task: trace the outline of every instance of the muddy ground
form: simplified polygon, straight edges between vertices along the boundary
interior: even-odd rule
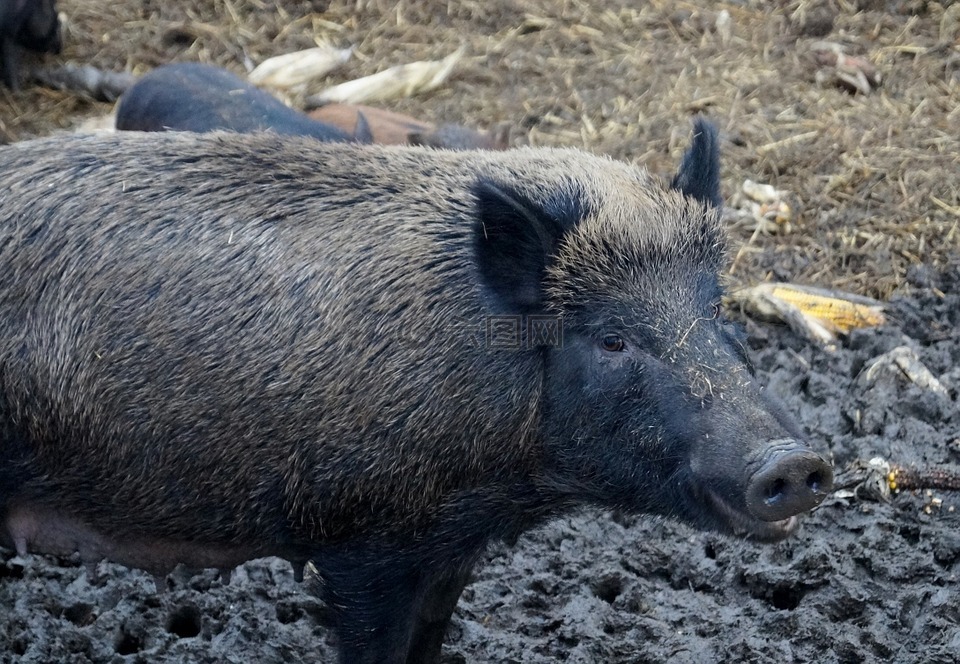
[[[355,59],[320,83],[335,83],[411,60],[440,58],[465,43],[468,57],[444,88],[390,105],[428,119],[484,126],[511,121],[516,143],[579,146],[669,173],[684,145],[692,113],[703,112],[718,122],[723,134],[725,192],[730,201],[748,177],[790,192],[791,223],[758,230],[749,218],[731,214],[732,286],[778,279],[845,289],[890,301],[890,324],[854,333],[831,352],[779,326],[748,321],[751,346],[760,374],[800,417],[816,446],[832,454],[839,468],[876,456],[907,465],[960,466],[960,261],[960,12],[955,4],[905,0],[820,0],[713,2],[535,0],[458,2],[194,0],[63,0],[65,49],[62,55],[25,59],[29,67],[74,62],[139,73],[170,60],[202,60],[243,72],[269,56],[311,46],[317,37],[355,48]],[[837,494],[806,520],[799,534],[777,545],[758,545],[650,518],[586,511],[530,533],[511,548],[493,548],[459,604],[444,653],[447,662],[954,662],[960,658],[960,500],[954,491],[903,491],[886,502],[863,495]],[[325,611],[277,560],[248,563],[225,586],[213,572],[168,577],[166,593],[157,595],[151,577],[104,563],[94,580],[72,562],[32,556],[25,563],[0,550],[0,662],[242,662],[333,661]],[[111,110],[108,104],[27,84],[21,93],[0,92],[0,142],[63,131]],[[816,40],[829,40],[878,67],[883,83],[867,94],[851,94],[811,57]],[[909,383],[900,372],[867,374],[870,361],[899,346],[911,347],[944,388],[940,393]]]

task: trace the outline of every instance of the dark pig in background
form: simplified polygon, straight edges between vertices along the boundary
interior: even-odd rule
[[[55,0],[0,0],[0,62],[2,62],[2,81],[9,88],[16,91],[19,87],[19,74],[18,69],[19,59],[18,48],[39,52],[59,53],[62,47],[59,20],[55,6]]]
[[[455,124],[434,125],[409,116],[370,106],[334,103],[322,106],[309,112],[309,117],[335,126],[349,133],[355,132],[360,123],[367,122],[372,142],[388,145],[420,145],[429,147],[461,150],[470,149],[504,150],[509,147],[510,125],[500,124],[489,132],[479,131]]]
[[[311,137],[323,141],[349,141],[370,142],[362,121],[353,135],[330,124],[317,121],[287,106],[271,95],[222,68],[199,63],[176,63],[159,67],[146,74],[121,96],[117,109],[116,128],[120,130],[149,131],[187,131],[201,133],[222,130],[244,133],[269,130],[278,134]]]
[[[163,575],[176,564],[227,569],[251,558],[272,555],[315,566],[344,663],[436,662],[446,626],[475,561],[490,540],[508,538],[563,512],[584,504],[676,517],[701,527],[772,541],[787,536],[832,487],[832,467],[805,444],[797,426],[753,376],[740,331],[722,316],[717,275],[724,261],[715,130],[702,120],[671,187],[636,167],[573,150],[525,149],[503,152],[455,152],[304,141],[260,134],[125,134],[60,137],[4,147],[0,161],[0,542],[17,550],[110,559]]]

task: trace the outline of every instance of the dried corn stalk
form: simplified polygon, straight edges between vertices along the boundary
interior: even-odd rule
[[[247,79],[254,85],[286,90],[303,86],[325,75],[343,64],[351,57],[352,49],[339,49],[326,45],[281,55],[267,59],[250,72]]]
[[[317,107],[330,103],[347,103],[354,104],[387,100],[411,96],[417,93],[433,89],[443,84],[463,55],[465,49],[462,47],[442,60],[436,61],[420,61],[396,66],[373,75],[336,85],[308,98],[305,103],[308,109]]]
[[[868,461],[858,460],[837,474],[834,485],[834,496],[841,498],[854,497],[878,501],[889,501],[895,492],[924,490],[931,497],[934,490],[960,491],[960,470],[954,466],[941,465],[921,467],[915,466],[907,466],[891,462],[881,457],[874,457]],[[932,498],[931,503],[936,505],[943,501]]]
[[[847,334],[853,329],[879,325],[885,322],[882,303],[872,299],[844,292],[786,283],[766,283],[734,291],[729,296],[730,303],[741,306],[747,314],[785,322],[797,333],[820,343],[827,344],[835,342],[839,334]]]

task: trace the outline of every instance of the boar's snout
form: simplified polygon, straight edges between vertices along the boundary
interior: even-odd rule
[[[831,465],[821,456],[792,438],[773,442],[766,452],[759,468],[753,472],[748,481],[746,492],[746,502],[749,512],[755,517],[764,521],[780,521],[809,510],[819,505],[832,488],[833,474]]]

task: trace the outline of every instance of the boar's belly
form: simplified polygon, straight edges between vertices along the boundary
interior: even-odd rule
[[[95,563],[103,559],[142,569],[157,575],[168,574],[179,562],[192,569],[213,568],[228,570],[251,559],[268,556],[284,556],[285,552],[276,547],[257,545],[227,545],[144,537],[120,540],[95,530],[69,514],[49,507],[20,502],[8,506],[0,526],[0,542],[14,548],[20,556],[30,552],[66,556],[78,553],[84,563]]]

